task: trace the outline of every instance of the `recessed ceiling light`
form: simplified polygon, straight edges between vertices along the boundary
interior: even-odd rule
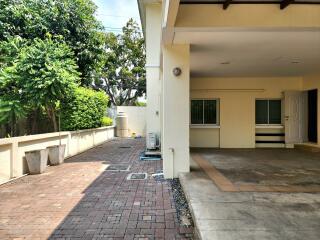
[[[227,61],[226,62],[222,62],[219,64],[226,65],[227,65],[231,63]]]

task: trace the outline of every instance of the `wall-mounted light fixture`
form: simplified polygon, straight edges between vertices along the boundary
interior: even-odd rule
[[[176,66],[173,70],[174,77],[175,76],[180,76],[182,72],[181,68],[177,67]]]

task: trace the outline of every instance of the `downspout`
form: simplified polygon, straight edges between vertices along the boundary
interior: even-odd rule
[[[171,156],[172,168],[172,180],[174,177],[174,148],[169,148],[170,152],[171,152]]]

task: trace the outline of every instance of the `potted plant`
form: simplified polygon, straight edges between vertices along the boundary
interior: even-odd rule
[[[61,144],[61,139],[60,122],[60,114],[59,116],[59,145],[56,145],[47,147],[48,151],[49,159],[50,164],[53,165],[58,165],[63,163],[64,161],[65,150],[66,146],[65,144]]]
[[[37,150],[29,151],[25,152],[25,155],[27,162],[30,174],[40,174],[44,172],[46,168],[48,159],[48,150],[46,149],[40,149],[42,150]]]

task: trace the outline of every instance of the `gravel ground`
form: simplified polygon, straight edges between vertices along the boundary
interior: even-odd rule
[[[172,188],[174,201],[176,206],[178,219],[181,225],[187,226],[189,227],[193,227],[193,223],[192,216],[190,212],[188,204],[184,193],[182,187],[178,178],[174,178],[176,179],[169,180]]]
[[[179,180],[180,179],[176,178],[169,180],[164,179],[162,170],[156,172],[153,176],[154,179],[158,182],[168,181],[171,186],[172,189],[175,206],[177,210],[177,215],[180,225],[182,225],[188,227],[193,227],[193,223],[192,216],[189,209],[188,203],[186,199],[185,195]]]

